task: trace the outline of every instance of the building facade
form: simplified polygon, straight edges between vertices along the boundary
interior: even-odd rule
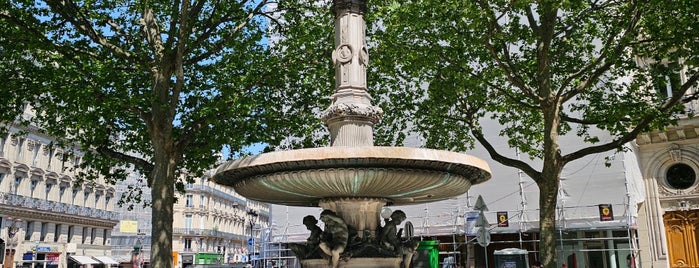
[[[246,199],[238,194],[231,188],[214,183],[209,180],[210,174],[196,179],[194,183],[185,185],[186,193],[177,195],[177,202],[174,206],[173,225],[173,256],[174,266],[183,268],[194,265],[219,264],[245,264],[251,259],[258,259],[260,255],[260,240],[269,224],[270,205]],[[134,210],[129,210],[124,207],[117,207],[122,219],[113,231],[113,252],[118,262],[131,262],[134,258],[134,251],[138,248],[138,261],[146,262],[150,259],[151,229],[151,208],[136,206]],[[135,177],[117,185],[117,194],[128,190],[128,186],[137,184]],[[151,200],[146,196],[144,200]],[[136,227],[130,228],[126,225]]]
[[[52,138],[41,134],[39,130],[34,128],[19,128],[11,126],[1,126],[10,132],[0,136],[0,204],[2,261],[4,268],[8,268],[35,263],[46,263],[48,267],[70,267],[83,264],[98,265],[109,265],[115,263],[111,258],[111,232],[119,219],[114,211],[115,188],[101,181],[93,181],[76,184],[76,174],[71,168],[78,165],[81,160],[81,154],[77,148],[58,148]],[[27,107],[24,116],[32,116],[31,109]]]
[[[260,258],[260,238],[269,224],[270,212],[270,205],[246,199],[235,192],[233,188],[217,184],[209,180],[210,175],[205,175],[195,183],[186,185],[186,193],[179,196],[174,211],[174,221],[173,254],[179,255],[178,262],[179,267],[185,267],[192,264],[243,263]]]
[[[697,176],[699,172],[699,118],[683,118],[677,126],[640,135],[637,139],[640,160],[646,192],[645,201],[642,205],[640,211],[639,231],[642,244],[641,257],[644,267],[699,267],[699,180]]]

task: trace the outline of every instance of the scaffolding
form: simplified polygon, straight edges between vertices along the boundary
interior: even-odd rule
[[[611,161],[603,156],[595,156],[580,164],[579,169],[568,172],[566,176],[575,177],[575,183],[564,176],[561,181],[557,210],[557,250],[560,264],[567,263],[570,268],[588,266],[594,261],[602,261],[594,267],[619,268],[626,268],[630,266],[626,261],[627,256],[634,256],[635,267],[640,267],[638,238],[636,232],[636,217],[639,189],[632,189],[631,183],[638,184],[636,174],[627,174],[628,170],[638,169],[638,165],[633,160],[627,161],[625,153],[621,158],[611,160],[616,161],[620,168],[613,170],[595,170],[603,161]],[[492,223],[488,229],[494,239],[485,249],[476,243],[472,200],[473,196],[471,190],[462,196],[441,202],[437,205],[423,205],[411,206],[408,220],[415,223],[414,236],[422,240],[440,239],[440,260],[453,256],[458,264],[470,263],[475,267],[482,266],[488,253],[504,247],[526,248],[530,253],[530,261],[538,261],[539,228],[538,223],[539,213],[538,206],[529,207],[527,196],[538,193],[535,183],[517,169],[517,185],[513,185],[512,191],[501,191],[497,196],[489,195],[488,206],[504,200],[511,203],[515,197],[518,204],[515,209],[484,212],[486,219]],[[272,232],[266,248],[270,260],[276,258],[277,263],[294,264],[292,254],[284,245],[291,242],[305,242],[308,232],[289,232],[301,224],[289,224],[288,209],[285,224]],[[624,194],[611,198],[595,198],[600,188],[596,184],[603,180],[612,180],[615,193]],[[606,200],[606,206],[615,211],[610,219],[600,220],[600,204],[591,204],[600,200]],[[498,213],[506,214],[509,226],[498,226],[497,220]],[[431,212],[430,206],[438,207],[438,213]],[[299,267],[291,265],[278,267]]]

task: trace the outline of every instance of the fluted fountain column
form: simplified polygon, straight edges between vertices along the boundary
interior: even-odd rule
[[[382,109],[371,104],[372,99],[367,90],[366,68],[369,61],[369,56],[365,38],[366,26],[364,18],[367,8],[364,0],[334,0],[335,29],[334,48],[332,58],[335,71],[335,91],[332,97],[332,105],[322,114],[322,119],[329,129],[331,136],[331,146],[373,146],[373,127],[380,119],[383,113]],[[379,225],[379,215],[381,208],[385,205],[387,200],[379,198],[351,198],[340,197],[326,199],[319,202],[320,207],[334,211],[345,220],[347,224],[359,231],[359,236],[363,236],[365,230],[369,230],[370,234],[374,236]]]
[[[373,127],[381,118],[383,111],[378,107],[371,104],[372,98],[367,91],[366,70],[369,60],[369,56],[365,39],[365,31],[366,27],[364,18],[367,8],[364,0],[334,0],[335,27],[334,50],[332,57],[335,68],[335,92],[332,96],[332,105],[323,113],[322,119],[329,129],[331,136],[331,146],[373,146]]]

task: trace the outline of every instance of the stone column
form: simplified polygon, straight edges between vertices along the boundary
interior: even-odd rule
[[[371,104],[372,99],[367,91],[366,70],[369,59],[365,38],[365,26],[364,16],[367,8],[364,0],[334,0],[335,28],[335,38],[334,42],[335,48],[332,57],[335,68],[335,92],[332,96],[332,104],[321,116],[330,131],[331,137],[331,146],[373,146],[373,127],[381,118],[383,111],[378,107]]]

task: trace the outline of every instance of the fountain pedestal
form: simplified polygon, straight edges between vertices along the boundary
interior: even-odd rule
[[[339,216],[350,226],[356,229],[360,238],[363,238],[365,230],[368,230],[371,237],[376,237],[376,231],[379,225],[380,213],[381,209],[386,205],[387,201],[386,199],[373,198],[332,198],[320,201],[318,205],[322,208],[333,211]]]
[[[401,258],[352,258],[347,261],[341,261],[339,265],[340,268],[399,268],[402,260]],[[306,260],[301,260],[300,262],[303,268],[323,268],[332,267],[328,260],[320,259],[308,259]]]

